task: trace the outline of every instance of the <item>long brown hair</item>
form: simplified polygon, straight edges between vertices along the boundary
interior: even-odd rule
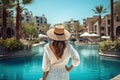
[[[53,40],[53,43],[52,44],[55,50],[55,54],[56,54],[58,58],[61,58],[64,52],[65,47],[66,49],[66,45],[65,41],[59,41]]]

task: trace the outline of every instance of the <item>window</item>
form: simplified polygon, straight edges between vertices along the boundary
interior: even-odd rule
[[[106,34],[102,33],[101,32],[101,36],[104,36]]]
[[[29,22],[29,19],[26,19],[27,22]]]
[[[111,31],[109,26],[108,29],[108,35],[110,35],[110,31]]]
[[[26,14],[27,15],[28,15],[27,11]]]
[[[39,24],[36,25],[39,26]]]
[[[37,26],[37,31],[39,29]],[[38,24],[37,23],[37,25],[38,25]]]
[[[38,23],[39,23],[39,20],[35,21]]]
[[[42,25],[42,20],[41,23]]]
[[[24,20],[24,17],[22,17],[22,20]]]
[[[26,16],[26,18],[31,18],[28,16]]]
[[[116,21],[120,22],[118,21],[120,21],[120,16],[116,16]]]
[[[101,30],[104,30],[104,27],[101,27]]]
[[[94,28],[95,30],[96,31],[97,31],[97,27],[96,24]]]
[[[36,19],[40,18],[36,16]]]
[[[110,20],[108,20],[108,24],[110,24]]]
[[[47,24],[46,20],[44,23]]]
[[[42,21],[42,18],[39,19]]]

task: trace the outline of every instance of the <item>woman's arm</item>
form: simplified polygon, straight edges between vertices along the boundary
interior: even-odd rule
[[[44,73],[43,74],[43,78],[40,79],[42,80],[46,80],[46,78],[48,74],[51,64],[50,60],[47,54],[47,50],[45,49],[47,49],[45,45],[44,50],[44,51],[42,63],[42,68]]]
[[[44,72],[43,76],[43,80],[46,80],[46,78],[48,74],[49,71],[45,71],[47,72]]]
[[[72,64],[74,67],[79,65],[80,63],[80,58],[78,53],[72,46],[71,44],[70,46],[70,50],[69,50],[71,58],[72,58]]]
[[[40,78],[40,80],[46,80],[46,78],[48,74],[49,71],[47,71],[43,73],[43,78]]]

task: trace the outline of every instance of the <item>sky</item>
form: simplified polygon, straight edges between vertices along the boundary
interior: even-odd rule
[[[59,23],[63,23],[64,21],[68,21],[72,19],[77,20],[79,20],[82,25],[83,21],[82,23],[83,19],[85,19],[89,17],[93,17],[91,16],[95,15],[93,11],[90,9],[95,9],[95,6],[103,5],[105,9],[106,7],[108,11],[106,14],[109,14],[110,12],[110,0],[33,0],[33,2],[31,4],[27,5],[25,5],[25,9],[26,8],[31,11],[32,11],[34,17],[35,16],[42,16],[43,13],[47,19],[48,20],[46,21],[52,25]],[[103,17],[105,15],[104,13]]]

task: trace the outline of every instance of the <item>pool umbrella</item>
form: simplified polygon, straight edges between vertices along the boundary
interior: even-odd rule
[[[97,34],[94,33],[90,34],[90,36],[93,41],[93,43],[96,43],[95,39],[99,38],[99,35]]]
[[[103,36],[100,38],[105,39],[109,39],[111,37],[109,36]]]
[[[84,32],[84,33],[79,36],[81,37],[90,37],[90,34],[88,32]]]
[[[94,33],[93,33],[89,35],[91,36],[89,37],[98,37],[100,36]]]
[[[84,32],[84,33],[80,35],[80,37],[84,37],[85,38],[84,42],[87,43],[88,43],[89,39],[88,41],[88,37],[90,37],[90,34],[88,32]]]

